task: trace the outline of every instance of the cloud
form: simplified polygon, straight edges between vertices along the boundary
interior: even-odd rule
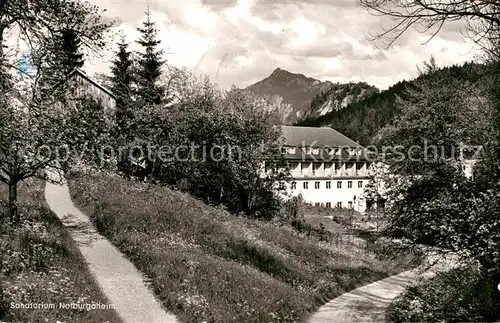
[[[107,9],[106,16],[115,20],[114,31],[124,30],[129,41],[134,42],[139,35],[135,28],[140,25],[148,5],[158,26],[162,48],[169,54],[165,57],[173,65],[196,69],[197,74],[207,74],[223,88],[227,88],[233,84],[242,87],[266,77],[277,67],[323,80],[329,80],[342,82],[365,81],[384,89],[398,81],[416,76],[416,66],[434,55],[439,65],[449,65],[473,59],[475,48],[464,40],[461,33],[462,24],[456,23],[445,26],[440,34],[425,45],[421,45],[428,39],[414,30],[410,30],[387,50],[381,42],[367,40],[367,34],[381,30],[380,25],[387,24],[387,19],[373,16],[353,1],[323,1],[319,2],[295,1],[239,0],[235,1],[205,0],[131,2],[120,0],[92,0],[95,4]],[[102,59],[91,60],[87,67],[88,72],[107,71],[112,54],[106,53]],[[133,43],[132,49],[137,50],[141,49]]]

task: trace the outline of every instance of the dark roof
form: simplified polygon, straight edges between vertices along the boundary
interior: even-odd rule
[[[311,147],[329,147],[333,148],[338,147],[364,148],[362,146],[332,128],[303,127],[297,126],[281,126],[285,146],[304,147],[302,146]]]

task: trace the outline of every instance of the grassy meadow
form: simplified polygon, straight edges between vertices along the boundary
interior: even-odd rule
[[[106,175],[72,175],[69,181],[71,195],[75,203],[85,212],[90,215],[98,230],[131,259],[150,281],[155,293],[166,309],[174,313],[184,322],[277,322],[305,320],[310,313],[329,300],[352,289],[402,271],[412,266],[415,257],[393,258],[346,240],[341,244],[300,233],[289,224],[260,221],[230,214],[222,208],[209,206],[187,194],[164,187],[149,185]]]

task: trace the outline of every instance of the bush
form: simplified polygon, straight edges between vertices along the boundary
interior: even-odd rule
[[[413,245],[426,245],[444,249],[454,252],[465,259],[478,262],[486,269],[500,275],[500,252],[498,246],[500,239],[500,196],[493,190],[478,183],[462,178],[446,178],[442,176],[423,177],[413,181],[406,189],[401,191],[401,198],[395,202],[391,210],[388,225],[385,229],[385,234],[392,237],[406,240]]]
[[[492,322],[500,317],[500,292],[497,288],[498,281],[476,267],[468,267],[456,269],[440,274],[434,278],[420,285],[409,287],[406,292],[394,301],[389,308],[386,314],[387,321],[395,322]]]

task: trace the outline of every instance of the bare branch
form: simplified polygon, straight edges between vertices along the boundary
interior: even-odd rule
[[[371,40],[381,40],[389,47],[407,31],[412,25],[419,33],[426,33],[436,28],[425,43],[427,43],[437,35],[441,30],[445,23],[463,20],[466,24],[467,28],[472,32],[472,38],[476,43],[480,43],[485,40],[484,32],[489,35],[493,31],[497,31],[500,26],[500,3],[493,1],[483,1],[457,0],[443,1],[421,0],[398,0],[394,1],[380,0],[358,0],[359,3],[366,8],[373,14],[379,16],[386,16],[391,19],[392,25],[388,28],[382,28],[381,32],[370,36]],[[481,22],[477,25],[471,24],[474,22]],[[421,30],[417,29],[422,26]]]

